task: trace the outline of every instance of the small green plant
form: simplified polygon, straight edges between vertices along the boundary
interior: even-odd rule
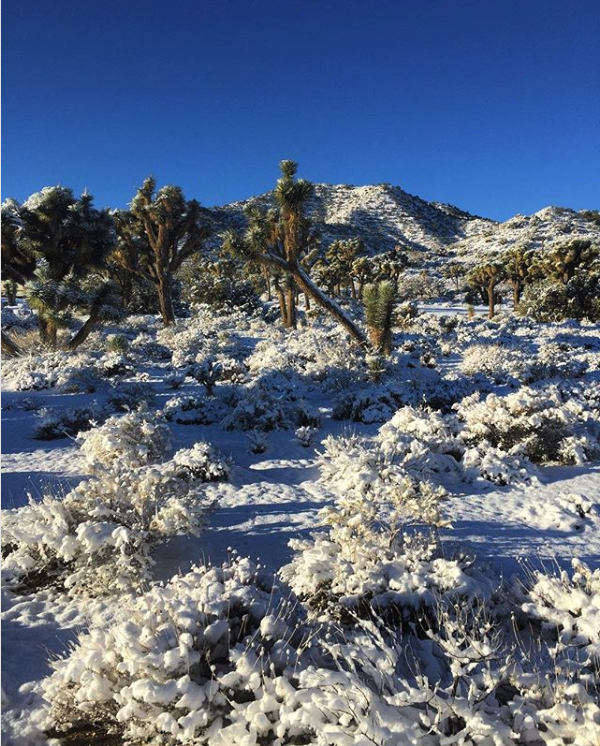
[[[121,334],[112,334],[107,337],[106,348],[108,352],[123,354],[127,352],[129,348],[129,341],[125,335]]]
[[[392,328],[394,307],[397,299],[396,288],[395,284],[389,280],[378,283],[371,283],[365,286],[363,294],[363,301],[365,312],[365,319],[368,330],[370,341],[374,349],[380,354],[387,357],[391,354],[392,346]]]

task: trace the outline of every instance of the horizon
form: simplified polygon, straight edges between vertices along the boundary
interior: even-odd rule
[[[291,1],[281,8],[264,1],[251,5],[235,0],[227,4],[178,0],[167,8],[131,0],[125,7],[113,0],[94,6],[74,6],[66,0],[49,5],[43,0],[5,0],[2,34],[3,85],[2,198],[13,197],[21,202],[45,186],[61,183],[79,194],[87,187],[99,207],[125,208],[147,175],[154,174],[158,185],[174,184],[209,208],[221,206],[269,192],[278,177],[278,161],[288,158],[299,162],[299,175],[315,183],[373,186],[388,183],[427,201],[453,205],[469,213],[499,221],[549,208],[597,209],[600,192],[600,48],[600,9],[590,0],[568,8],[558,1],[529,3],[463,0],[453,5],[433,0],[424,7],[384,0],[368,10],[360,3]]]

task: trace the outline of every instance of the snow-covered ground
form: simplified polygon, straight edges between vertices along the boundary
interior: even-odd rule
[[[16,510],[47,493],[67,493],[91,472],[76,436],[46,440],[33,438],[35,429],[59,421],[56,417],[77,407],[90,408],[89,419],[101,421],[118,410],[114,397],[129,388],[130,398],[121,411],[131,409],[151,391],[147,410],[168,412],[173,453],[205,440],[231,461],[229,479],[203,485],[203,498],[218,502],[200,536],[173,536],[153,549],[152,579],[163,582],[203,561],[221,565],[236,552],[275,572],[295,559],[289,540],[307,540],[323,521],[321,510],[360,492],[360,480],[379,489],[373,465],[384,463],[413,479],[424,478],[446,493],[440,505],[442,555],[472,555],[489,576],[506,577],[532,567],[568,569],[574,557],[593,569],[600,568],[600,437],[599,388],[600,336],[598,327],[567,324],[542,327],[510,319],[490,324],[482,315],[467,320],[463,308],[432,306],[409,328],[396,334],[396,353],[379,383],[373,383],[341,334],[327,322],[288,334],[259,320],[245,321],[240,314],[218,320],[205,311],[167,332],[151,319],[132,321],[120,331],[128,342],[123,352],[106,351],[106,334],[94,334],[85,350],[73,356],[37,356],[5,365],[2,425],[2,508]],[[119,605],[112,596],[70,597],[54,587],[31,591],[4,590],[2,648],[5,744],[46,743],[40,730],[47,707],[42,700],[39,682],[51,673],[49,660],[66,654],[79,629],[111,620]],[[201,370],[207,359],[222,371],[213,397],[206,397]],[[357,456],[339,454],[324,442],[357,441]],[[310,444],[302,444],[298,427],[314,427]],[[506,422],[527,421],[527,432],[512,432]],[[418,412],[440,419],[436,427],[420,423]],[[396,743],[413,741],[360,740],[356,735],[344,743]],[[197,397],[194,407],[167,401],[188,396]],[[406,424],[394,425],[394,412],[403,409]],[[179,373],[183,383],[174,389],[172,379]],[[198,412],[195,424],[182,424]]]

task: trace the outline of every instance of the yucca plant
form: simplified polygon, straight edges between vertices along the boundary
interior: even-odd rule
[[[378,283],[371,283],[365,286],[363,293],[363,302],[365,313],[365,320],[372,346],[382,355],[390,356],[392,348],[392,329],[394,308],[397,298],[396,285],[390,281],[385,281]]]

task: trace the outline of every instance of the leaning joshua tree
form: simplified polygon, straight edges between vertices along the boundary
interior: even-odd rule
[[[244,235],[228,230],[223,237],[223,247],[225,251],[248,261],[253,261],[268,268],[272,272],[278,271],[290,277],[294,285],[332,315],[361,347],[367,347],[367,339],[358,326],[344,313],[340,307],[320,290],[310,278],[300,260],[307,250],[308,232],[306,228],[304,212],[307,196],[310,192],[309,182],[294,179],[298,165],[291,161],[282,161],[280,165],[282,175],[276,187],[277,206],[274,210],[264,211],[254,207],[247,213],[249,223]],[[293,325],[289,309],[287,307],[288,327]],[[292,293],[286,293],[286,300],[292,298]],[[294,184],[301,184],[296,189]]]
[[[165,186],[156,191],[156,180],[150,176],[137,192],[130,205],[130,210],[115,213],[118,238],[118,247],[110,259],[119,267],[153,283],[157,289],[160,312],[165,326],[175,322],[172,293],[173,277],[184,261],[202,250],[210,232],[204,220],[199,203],[195,200],[185,200],[181,187]]]

